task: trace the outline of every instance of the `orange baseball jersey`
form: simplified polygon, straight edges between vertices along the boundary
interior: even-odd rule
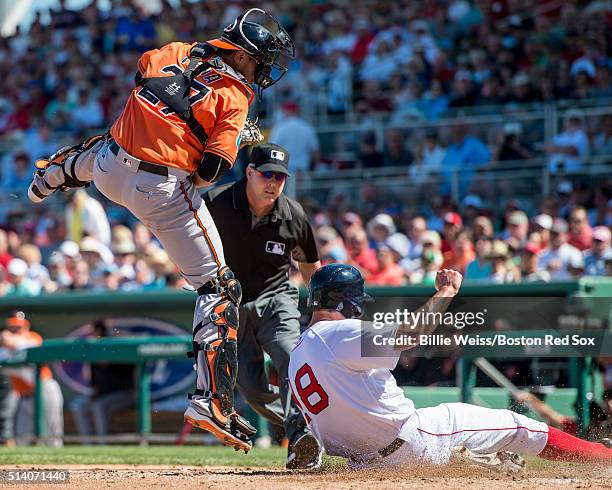
[[[219,155],[233,164],[239,148],[239,134],[244,125],[250,104],[254,97],[253,90],[239,74],[227,66],[227,70],[207,69],[194,79],[190,99],[193,115],[206,131],[208,138],[205,148],[179,116],[171,111],[148,90],[138,85],[132,92],[123,111],[110,130],[112,137],[126,152],[139,159],[182,169],[191,172],[195,171],[204,151]],[[173,76],[185,71],[189,63],[188,53],[194,44],[175,42],[144,53],[138,61],[138,70],[144,77]]]

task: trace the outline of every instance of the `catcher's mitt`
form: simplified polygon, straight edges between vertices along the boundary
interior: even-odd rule
[[[244,126],[240,133],[240,148],[247,146],[259,143],[264,139],[263,135],[260,129],[257,124],[257,119],[253,120],[247,118]]]

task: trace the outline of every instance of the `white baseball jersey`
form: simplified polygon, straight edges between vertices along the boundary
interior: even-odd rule
[[[353,468],[368,466],[400,466],[417,461],[436,463],[447,463],[454,446],[464,446],[476,453],[486,454],[502,450],[538,455],[547,442],[548,428],[545,424],[508,410],[490,409],[463,403],[446,403],[416,410],[412,401],[406,398],[390,372],[398,363],[399,355],[391,346],[376,352],[383,357],[362,357],[362,337],[369,346],[376,331],[371,328],[361,328],[362,322],[354,318],[338,321],[321,321],[313,325],[303,333],[291,354],[289,365],[289,381],[295,398],[313,433],[329,454],[349,458],[349,466]],[[408,442],[388,456],[374,461],[369,460],[379,450],[389,445],[396,437]]]
[[[400,354],[390,346],[383,357],[361,357],[362,322],[354,318],[338,321],[324,321],[318,322],[305,331],[291,353],[289,367],[289,379],[292,391],[312,431],[328,453],[349,458],[370,453],[386,446],[395,439],[404,423],[415,411],[413,402],[405,397],[403,390],[398,387],[390,371],[395,368]]]

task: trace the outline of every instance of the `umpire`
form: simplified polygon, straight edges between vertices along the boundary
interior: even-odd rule
[[[320,264],[313,232],[301,205],[283,194],[286,179],[290,176],[288,169],[289,153],[280,146],[266,143],[253,147],[245,178],[232,184],[213,189],[203,197],[219,230],[228,266],[233,270],[243,289],[243,298],[240,308],[238,336],[238,367],[237,384],[240,393],[255,410],[276,425],[284,426],[289,442],[287,467],[293,469],[319,467],[322,451],[316,439],[308,432],[302,416],[293,403],[287,377],[290,352],[300,336],[298,301],[298,289],[289,283],[289,273],[292,258],[297,262],[305,285]],[[275,391],[268,382],[264,369],[264,351],[269,355],[278,374],[279,391]]]

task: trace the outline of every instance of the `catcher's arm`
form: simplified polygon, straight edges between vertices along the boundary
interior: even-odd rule
[[[211,185],[221,178],[234,164],[216,153],[208,152],[205,151],[202,160],[199,164],[193,180],[196,187],[205,187]],[[240,148],[261,142],[264,138],[257,124],[257,120],[251,120],[247,118],[239,136]]]

